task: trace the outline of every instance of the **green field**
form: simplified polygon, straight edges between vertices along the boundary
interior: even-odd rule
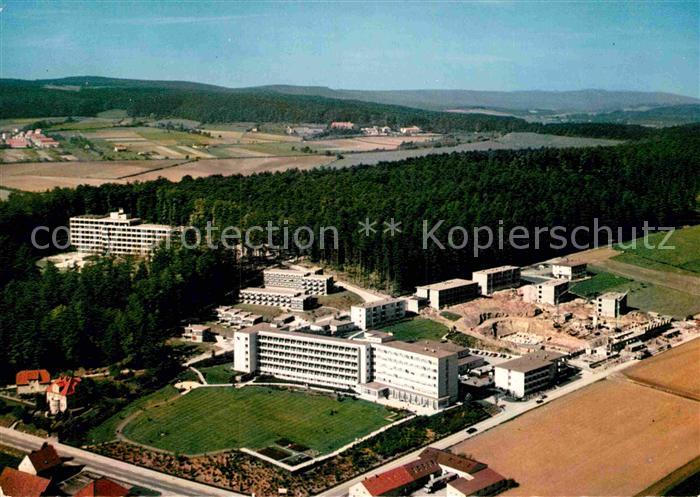
[[[342,310],[349,310],[352,305],[356,305],[362,303],[363,299],[358,295],[352,292],[345,290],[338,292],[325,295],[321,295],[317,297],[318,304],[321,306],[327,306]]]
[[[268,446],[282,437],[304,445],[322,453],[330,452],[390,422],[387,418],[392,413],[382,406],[365,401],[348,399],[339,401],[329,396],[307,392],[282,390],[263,387],[247,387],[240,389],[225,387],[196,389],[168,404],[147,410],[127,425],[123,432],[131,440],[166,450],[186,454],[194,454],[241,447],[259,449]]]
[[[700,225],[682,229],[676,230],[664,244],[674,249],[665,249],[657,248],[667,234],[663,233],[655,233],[649,236],[647,245],[654,248],[647,248],[642,239],[637,239],[636,247],[632,249],[615,246],[616,250],[624,251],[613,260],[652,269],[682,273],[700,273]]]
[[[632,282],[629,279],[606,272],[599,272],[589,279],[576,283],[570,288],[570,292],[576,295],[586,298],[590,298],[610,290],[624,284]]]
[[[433,340],[438,341],[449,332],[448,328],[442,324],[428,319],[420,318],[414,318],[405,320],[380,328],[381,331],[392,333],[397,340],[407,341],[428,340]]]
[[[89,431],[87,438],[89,442],[95,444],[108,442],[115,439],[117,425],[128,416],[139,410],[146,409],[155,404],[174,397],[178,394],[177,390],[173,387],[169,385],[151,394],[134,401],[99,425]]]
[[[231,383],[231,378],[234,374],[231,362],[226,364],[223,364],[209,367],[199,368],[198,369],[202,374],[207,382],[210,384],[216,384]]]

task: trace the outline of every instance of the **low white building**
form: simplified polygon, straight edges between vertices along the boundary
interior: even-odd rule
[[[204,325],[192,325],[190,324],[184,328],[184,331],[181,339],[197,343],[202,343],[212,341],[214,340],[214,335],[211,330],[211,327]]]
[[[478,283],[481,295],[490,295],[499,290],[516,287],[520,284],[521,270],[516,266],[507,265],[473,272],[472,276],[472,280]]]
[[[523,289],[524,300],[530,302],[542,303],[552,305],[558,305],[563,295],[568,291],[569,281],[560,279],[553,279],[535,285],[531,285]]]
[[[578,262],[560,261],[562,262],[553,263],[551,267],[552,271],[552,275],[556,278],[563,278],[569,280],[569,281],[585,277],[587,273],[587,264],[582,262]]]
[[[69,408],[69,398],[75,394],[76,389],[82,379],[76,377],[62,376],[52,381],[46,391],[46,400],[49,411],[52,415],[64,412]]]
[[[528,396],[553,384],[560,372],[565,355],[548,351],[537,351],[530,354],[498,364],[494,368],[494,376],[495,386],[509,393],[518,399]]]
[[[388,298],[380,300],[351,306],[351,320],[358,327],[363,330],[380,326],[386,323],[405,317],[407,305],[405,299],[401,298]]]
[[[304,292],[295,289],[276,287],[268,287],[260,288],[255,286],[239,290],[239,300],[243,303],[248,304],[270,306],[287,308],[294,310],[302,311],[308,308],[311,304],[311,297]]]
[[[273,287],[290,288],[304,291],[312,295],[326,295],[332,291],[334,284],[333,276],[325,275],[320,272],[304,271],[282,268],[272,268],[263,271],[264,283],[265,287]]]
[[[608,292],[598,296],[595,300],[596,312],[598,316],[616,318],[623,314],[627,311],[627,292]]]
[[[457,278],[417,287],[416,292],[416,297],[427,299],[430,307],[436,309],[465,302],[478,296],[481,288],[477,282],[469,280]]]

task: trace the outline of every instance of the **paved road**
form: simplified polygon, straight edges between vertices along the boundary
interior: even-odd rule
[[[574,391],[587,386],[627,367],[638,361],[630,361],[602,371],[592,372],[582,372],[582,377],[572,382],[545,392],[548,398],[541,404],[536,404],[537,398],[524,402],[511,402],[499,401],[503,409],[499,414],[473,425],[478,430],[473,436],[463,431],[458,432],[430,445],[431,448],[446,449],[497,426],[540,406],[564,396]],[[319,495],[318,497],[339,497],[347,495],[351,486],[362,481],[368,477],[381,473],[407,463],[417,458],[423,448],[421,448],[384,465],[376,469],[350,480]]]
[[[114,479],[155,490],[166,496],[242,496],[232,492],[168,475],[102,456],[78,448],[55,442],[51,442],[62,457],[72,457],[74,462],[85,466],[90,470]],[[0,426],[0,443],[27,452],[39,448],[47,439],[5,428]]]

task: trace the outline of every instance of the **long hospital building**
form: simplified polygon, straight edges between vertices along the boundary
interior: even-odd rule
[[[394,340],[390,335],[368,332],[368,338],[346,339],[280,330],[266,323],[262,323],[234,333],[234,369],[239,372],[270,375],[280,379],[314,385],[355,391],[368,400],[390,403],[394,401],[415,409],[433,412],[444,408],[457,400],[458,378],[458,357],[463,348],[455,345],[429,341],[409,343]]]
[[[70,241],[72,246],[79,252],[99,254],[140,254],[144,255],[150,253],[159,243],[167,238],[174,232],[174,227],[167,225],[143,223],[141,219],[132,217],[121,209],[106,215],[84,215],[69,218]]]

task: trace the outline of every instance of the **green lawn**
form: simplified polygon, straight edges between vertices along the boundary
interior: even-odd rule
[[[124,419],[131,414],[139,410],[147,408],[152,405],[174,397],[178,394],[177,390],[173,387],[169,385],[151,394],[134,401],[99,425],[89,431],[87,438],[90,443],[104,443],[115,439],[117,425]]]
[[[124,434],[132,440],[170,451],[186,454],[195,454],[231,448],[247,447],[253,449],[260,449],[281,438],[286,438],[309,447],[322,453],[330,452],[388,423],[389,410],[380,405],[364,401],[347,399],[341,402],[326,395],[261,387],[247,387],[240,389],[222,387],[196,389],[167,405],[151,409],[142,414],[125,427]]]
[[[637,281],[615,287],[613,291],[628,291],[628,306],[646,311],[652,311],[682,319],[691,314],[695,314],[700,312],[700,300],[697,296],[675,290],[670,288],[654,285],[650,283],[636,282]]]
[[[589,298],[602,293],[619,286],[631,282],[629,279],[606,272],[599,272],[589,279],[574,284],[570,289],[571,293],[585,298]]]
[[[649,248],[645,246],[643,239],[638,239],[635,248],[631,249],[615,246],[617,250],[624,251],[621,255],[615,257],[614,260],[656,270],[680,272],[700,273],[700,225],[676,230],[664,244],[674,249],[665,249],[657,248],[668,233],[655,233],[649,236],[647,245],[655,248]]]
[[[231,363],[202,368],[198,368],[205,378],[207,383],[214,384],[231,383],[231,378],[234,374]]]
[[[414,318],[405,320],[380,328],[381,331],[387,332],[391,332],[397,340],[407,341],[428,340],[433,340],[438,341],[449,332],[448,328],[442,324],[435,321],[423,318]]]
[[[332,307],[341,310],[349,310],[351,306],[362,303],[363,299],[358,295],[352,292],[345,290],[339,292],[318,296],[317,299],[319,305]]]

